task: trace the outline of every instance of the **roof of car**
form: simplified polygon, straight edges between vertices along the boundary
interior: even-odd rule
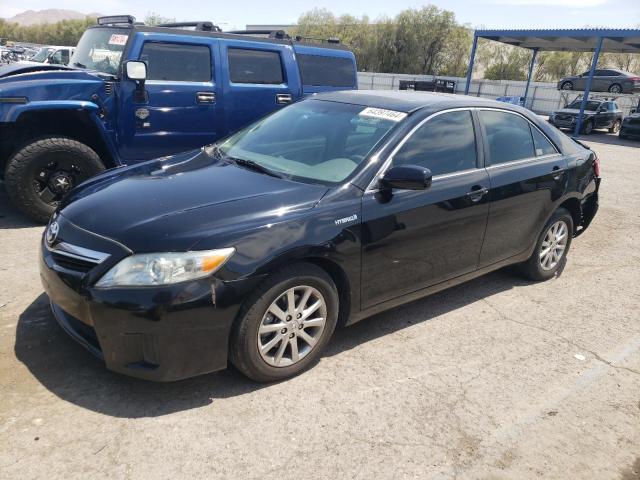
[[[441,93],[406,91],[376,90],[347,90],[316,94],[312,97],[319,100],[332,101],[385,109],[409,113],[426,108],[436,110],[467,106],[488,106],[516,110],[515,106],[492,100],[464,95]]]

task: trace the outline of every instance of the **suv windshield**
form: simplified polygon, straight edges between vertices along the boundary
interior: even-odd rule
[[[48,47],[43,47],[28,60],[41,63],[45,62],[49,54],[53,52],[53,49]]]
[[[600,105],[600,102],[588,101],[587,102],[585,107],[585,111],[596,111]],[[582,101],[582,99],[577,99],[565,108],[574,109],[580,109]]]
[[[406,115],[398,112],[369,108],[359,105],[313,100],[308,100],[278,111],[228,138],[218,147],[222,154],[245,163],[250,162],[278,175],[296,180],[327,184],[333,184],[343,181],[357,168],[381,139]]]
[[[113,75],[116,74],[125,45],[128,39],[129,29],[98,27],[88,29],[82,36],[72,57],[70,63],[71,66],[95,70]]]

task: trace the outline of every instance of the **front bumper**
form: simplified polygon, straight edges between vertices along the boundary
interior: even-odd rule
[[[108,369],[131,376],[156,381],[173,381],[222,369],[227,365],[228,343],[232,325],[238,313],[242,299],[258,279],[227,281],[209,278],[162,287],[121,288],[95,288],[85,282],[92,272],[80,274],[59,263],[42,241],[40,260],[40,273],[43,286],[50,300],[54,315],[60,325],[71,337],[104,362]]]
[[[635,123],[623,123],[620,130],[619,134],[623,136],[640,137],[640,123],[633,122]]]

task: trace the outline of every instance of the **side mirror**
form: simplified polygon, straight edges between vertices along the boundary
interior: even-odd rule
[[[134,99],[134,103],[146,103],[148,100],[148,96],[145,87],[145,83],[147,76],[147,66],[145,62],[139,61],[129,61],[125,63],[125,73],[127,78],[136,82],[136,89]]]
[[[421,190],[429,188],[432,183],[432,173],[428,168],[415,165],[401,165],[392,167],[386,171],[380,181],[381,188],[386,189]]]
[[[126,75],[130,80],[139,81],[145,81],[147,77],[147,67],[145,62],[137,61],[128,61],[125,65]]]

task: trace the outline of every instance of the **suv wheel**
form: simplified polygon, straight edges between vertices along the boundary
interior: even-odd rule
[[[561,89],[564,90],[573,90],[573,83],[570,81],[566,81],[561,84]]]
[[[589,120],[585,122],[583,128],[583,133],[586,135],[590,135],[593,131],[594,125],[592,120]]]
[[[609,92],[612,93],[620,93],[622,92],[622,88],[621,85],[614,83],[608,89]]]
[[[5,182],[7,191],[14,204],[28,217],[39,222],[46,223],[64,195],[75,186],[87,179],[103,171],[104,167],[95,151],[80,142],[64,137],[45,137],[31,142],[22,148],[8,160],[5,172]]]
[[[621,127],[621,121],[617,119],[609,129],[609,132],[612,133],[616,134],[620,131]]]
[[[232,334],[230,348],[230,360],[242,373],[254,380],[264,382],[280,380],[296,375],[310,366],[318,358],[334,331],[337,321],[339,300],[337,290],[332,280],[324,270],[312,264],[300,263],[283,269],[269,276],[249,298]]]
[[[524,274],[529,278],[536,281],[542,281],[547,280],[555,276],[557,272],[566,261],[566,257],[571,244],[573,233],[573,219],[570,213],[563,208],[559,208],[552,216],[545,225],[539,237],[532,255],[522,266]]]

